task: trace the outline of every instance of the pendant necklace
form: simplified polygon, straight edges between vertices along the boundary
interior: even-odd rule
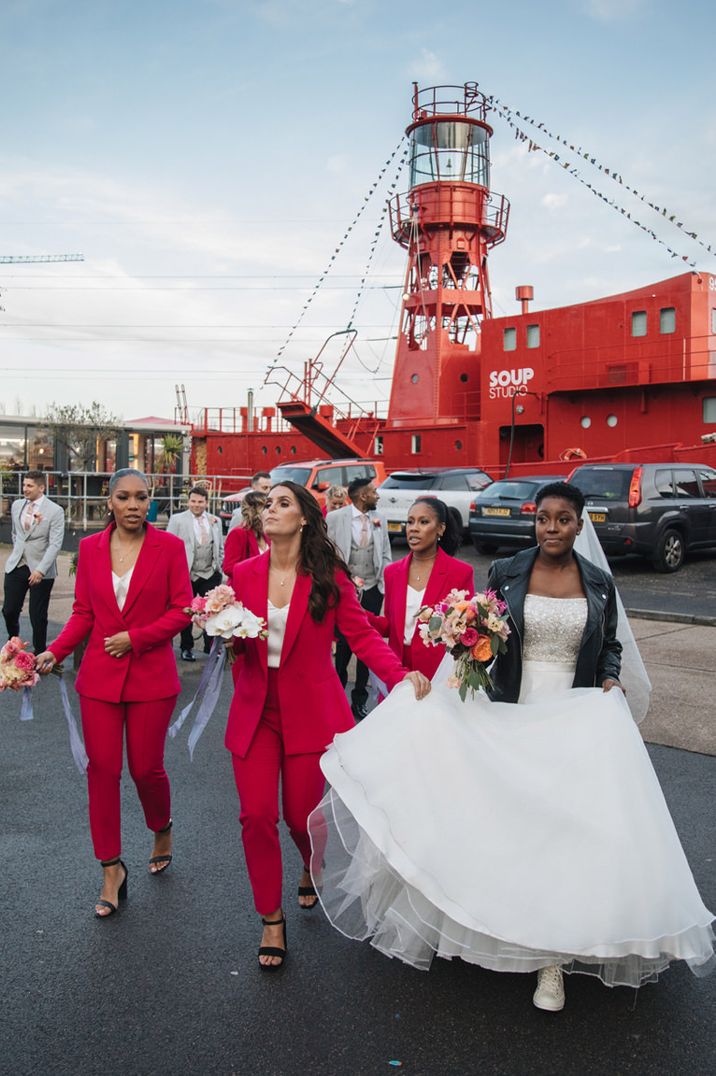
[[[424,562],[432,565],[436,558],[436,554],[429,558],[424,558]],[[422,574],[414,574],[414,578],[416,582],[422,582]],[[413,555],[413,564],[420,563],[420,560]]]

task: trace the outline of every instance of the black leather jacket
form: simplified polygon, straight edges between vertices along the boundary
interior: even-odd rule
[[[622,647],[616,636],[618,616],[614,584],[610,575],[575,552],[575,556],[580,572],[588,609],[588,614],[579,652],[572,687],[599,687],[607,679],[619,680]],[[509,623],[512,633],[509,639],[507,652],[498,656],[490,671],[496,689],[490,695],[497,701],[515,703],[519,697],[522,674],[522,653],[524,628],[523,609],[532,570],[539,548],[535,546],[507,559],[493,562],[489,573],[488,584],[507,604],[510,616]]]

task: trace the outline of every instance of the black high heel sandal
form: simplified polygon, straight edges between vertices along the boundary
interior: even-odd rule
[[[163,866],[158,866],[157,870],[148,870],[152,876],[156,876],[164,872],[168,867],[172,861],[173,857],[171,853],[151,857],[149,861],[149,866],[163,864]],[[168,825],[155,833],[160,834],[164,834],[169,832],[172,828],[174,820],[170,819]]]
[[[262,917],[262,923],[265,925],[282,925],[284,936],[284,948],[273,946],[260,946],[258,950],[258,957],[265,956],[280,957],[282,961],[278,964],[262,964],[259,960],[259,969],[266,971],[277,971],[284,965],[287,954],[287,929],[285,915],[279,920],[268,920]]]
[[[102,914],[95,909],[95,917],[99,919],[106,919],[110,917],[119,910],[119,902],[127,899],[127,889],[128,869],[120,857],[107,861],[100,861],[102,868],[117,865],[121,865],[125,873],[124,878],[118,890],[118,902],[116,905],[106,899],[100,898],[96,901],[96,905],[110,909],[107,914]]]
[[[314,909],[318,903],[318,895],[314,885],[304,886],[298,885],[298,897],[315,897],[314,901],[310,904],[301,904],[299,901],[299,907],[305,911],[309,911]]]

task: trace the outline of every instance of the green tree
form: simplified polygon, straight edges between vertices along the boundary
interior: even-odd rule
[[[88,406],[78,404],[60,405],[53,403],[49,405],[41,425],[48,430],[56,441],[66,447],[69,456],[70,468],[82,471],[93,470],[96,464],[97,448],[97,441],[105,441],[118,435],[121,427],[121,419],[112,413],[99,402],[94,401]]]

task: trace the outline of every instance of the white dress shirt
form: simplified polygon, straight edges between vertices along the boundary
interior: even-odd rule
[[[280,664],[280,658],[286,627],[290,603],[282,607],[276,607],[268,600],[267,625],[268,634],[267,641],[268,653],[267,664],[268,668],[278,668]]]
[[[421,590],[417,590],[408,584],[407,590],[405,623],[404,628],[404,637],[403,641],[406,646],[411,644],[415,630],[417,615],[424,602],[425,587]]]

